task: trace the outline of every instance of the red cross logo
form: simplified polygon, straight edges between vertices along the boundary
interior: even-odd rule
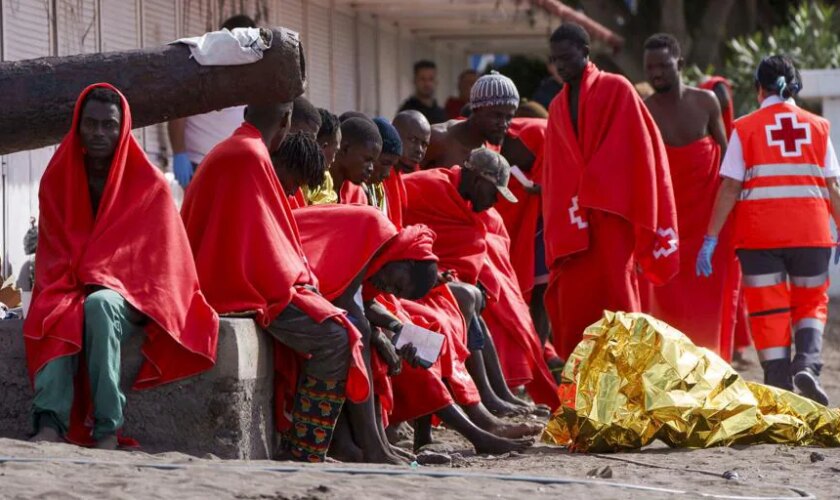
[[[776,146],[780,148],[782,156],[787,157],[797,157],[802,155],[802,144],[811,144],[811,130],[808,123],[798,123],[795,113],[780,113],[775,115],[775,124],[766,126],[767,143],[771,146]]]
[[[656,232],[656,244],[653,251],[654,258],[658,259],[662,257],[666,257],[677,251],[679,247],[679,242],[675,229],[668,227],[670,228],[658,228]]]

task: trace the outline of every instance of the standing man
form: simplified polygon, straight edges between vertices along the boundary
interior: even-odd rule
[[[713,92],[718,99],[722,113],[722,117],[727,138],[731,137],[734,121],[734,109],[732,83],[722,76],[709,76],[698,86],[702,89],[709,90]]]
[[[727,144],[719,104],[714,93],[685,85],[680,78],[684,63],[678,41],[672,35],[662,33],[651,36],[645,43],[644,64],[647,78],[655,92],[644,101],[661,131],[665,143],[677,207],[680,247],[685,255],[695,255],[700,249],[720,182],[718,173],[721,155]],[[692,259],[682,259],[679,274],[667,285],[653,288],[651,295],[650,313],[687,334],[695,344],[709,349],[729,360],[731,352],[731,330],[723,334],[722,327],[733,329],[738,287],[729,287],[728,273],[738,272],[730,238],[726,237],[721,245],[726,250],[719,252],[714,266],[719,271],[711,280],[697,277]]]
[[[502,142],[519,105],[519,94],[513,80],[495,71],[478,79],[471,90],[470,102],[471,114],[466,120],[451,120],[445,123],[433,124],[431,140],[422,168],[447,168],[457,165],[463,165],[473,150],[482,147],[498,150]]]
[[[599,319],[605,310],[634,312],[641,310],[637,269],[656,285],[666,283],[679,269],[679,246],[675,205],[664,145],[656,125],[631,83],[623,77],[601,71],[589,60],[590,38],[582,27],[571,22],[559,27],[550,38],[551,58],[566,85],[551,104],[547,131],[542,190],[544,231],[550,279],[544,299],[559,357],[567,358],[579,341],[585,328]]]
[[[802,88],[801,77],[789,58],[776,55],[763,59],[754,75],[760,109],[736,121],[731,141],[721,168],[722,181],[703,245],[697,257],[697,273],[710,276],[714,268],[712,259],[720,232],[730,213],[735,208],[734,232],[735,246],[743,272],[743,285],[754,343],[759,355],[766,384],[790,390],[795,386],[803,395],[825,405],[828,399],[818,380],[821,368],[822,335],[827,318],[830,256],[835,243],[830,230],[830,218],[840,223],[840,168],[829,137],[830,124],[825,120],[797,107],[793,99]],[[796,345],[796,352],[791,361],[791,340]]]
[[[414,64],[414,76],[415,94],[404,102],[399,111],[412,110],[416,110],[422,113],[432,124],[445,122],[447,118],[445,110],[439,106],[435,98],[435,94],[437,85],[437,68],[434,62],[427,60],[420,60]]]
[[[473,69],[466,69],[459,74],[458,83],[459,96],[455,97],[449,97],[446,102],[445,106],[446,114],[448,119],[456,119],[460,117],[462,108],[469,103],[470,94],[472,87],[478,79],[478,73]]]
[[[243,121],[245,106],[232,107],[169,121],[167,127],[173,154],[173,171],[178,182],[185,190],[189,183],[198,165],[209,151],[217,144],[231,135]],[[255,28],[256,24],[250,17],[243,15],[237,15],[230,18],[223,23],[220,29]]]

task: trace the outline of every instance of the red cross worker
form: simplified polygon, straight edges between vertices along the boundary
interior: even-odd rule
[[[736,252],[743,271],[743,285],[752,336],[764,371],[765,383],[800,393],[822,404],[829,401],[819,382],[822,337],[827,318],[830,257],[835,244],[830,225],[831,218],[840,222],[840,166],[830,140],[828,121],[798,107],[793,99],[802,88],[801,77],[791,61],[781,55],[763,59],[756,71],[755,82],[760,109],[736,120],[720,173],[724,180],[719,190],[706,238],[697,259],[697,273],[709,276],[716,239],[731,213]]]

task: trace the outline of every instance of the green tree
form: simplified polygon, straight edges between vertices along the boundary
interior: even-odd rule
[[[735,98],[736,113],[740,115],[750,112],[757,107],[754,85],[754,72],[763,57],[776,54],[782,54],[792,58],[799,69],[840,68],[840,11],[834,6],[821,2],[805,2],[791,9],[788,22],[773,28],[767,32],[757,32],[751,35],[735,38],[727,43],[729,54],[723,72],[733,83]]]

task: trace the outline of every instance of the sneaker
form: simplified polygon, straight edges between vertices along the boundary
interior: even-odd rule
[[[817,377],[809,369],[805,369],[795,374],[794,379],[794,385],[802,395],[822,405],[828,405],[829,400],[827,394],[821,386]]]

